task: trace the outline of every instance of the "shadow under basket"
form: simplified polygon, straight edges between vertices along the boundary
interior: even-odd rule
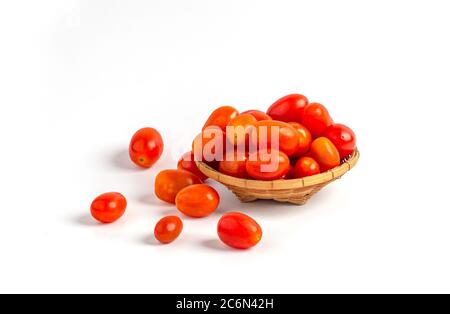
[[[251,202],[259,199],[272,200],[280,202],[286,202],[298,205],[303,205],[316,193],[328,184],[340,178],[355,166],[359,158],[360,154],[357,148],[354,153],[342,162],[340,166],[334,168],[326,172],[320,174],[299,179],[267,181],[263,181],[242,179],[226,175],[221,173],[202,162],[198,161],[196,162],[200,171],[210,178],[224,185],[229,189],[243,202]]]

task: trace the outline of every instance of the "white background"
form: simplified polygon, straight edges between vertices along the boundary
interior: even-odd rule
[[[450,49],[448,37],[450,26],[448,1],[184,1],[180,0],[136,1],[53,1],[2,1],[0,5],[0,185],[0,292],[135,292],[182,293],[407,292],[450,292],[450,208],[448,200]],[[350,125],[357,133],[361,159],[356,168],[339,181],[327,187],[304,207],[262,202],[243,205],[217,184],[223,200],[217,212],[204,220],[184,219],[186,229],[174,244],[160,247],[152,238],[154,223],[165,214],[175,214],[177,210],[158,201],[153,194],[153,178],[159,170],[174,167],[213,108],[225,104],[245,109],[266,109],[276,98],[296,91],[326,105],[336,121]],[[250,251],[233,251],[219,243],[215,230],[219,216],[230,210],[247,212],[259,222],[265,232],[261,244]],[[142,126],[154,126],[163,134],[167,149],[155,168],[142,171],[130,164],[127,155],[128,140]],[[126,216],[115,225],[99,226],[89,216],[89,205],[95,196],[105,191],[121,191],[130,201]]]

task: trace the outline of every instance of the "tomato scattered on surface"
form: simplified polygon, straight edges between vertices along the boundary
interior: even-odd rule
[[[218,235],[222,242],[233,248],[240,249],[248,249],[259,243],[262,237],[262,230],[258,223],[251,217],[242,213],[234,212],[225,214],[219,221],[217,228]]]
[[[94,218],[100,222],[105,223],[111,223],[116,221],[124,215],[127,206],[127,202],[125,197],[121,194],[116,192],[110,192],[99,195],[92,203],[91,206],[91,213]]]
[[[155,180],[155,194],[159,199],[169,203],[175,204],[176,197],[179,192],[186,187],[191,185],[203,183],[202,180],[192,173],[184,170],[165,170],[160,172],[157,176]]]
[[[178,193],[176,197],[176,207],[184,214],[188,216],[198,218],[207,216],[217,209],[220,202],[220,197],[215,189],[205,184],[195,184],[197,185],[192,185],[185,188]]]
[[[163,153],[164,145],[162,138],[160,134],[156,129],[152,128],[144,128],[137,131],[133,136],[130,142],[129,149],[129,154],[132,161],[137,165],[144,168],[149,168],[155,164],[159,159]]]
[[[181,219],[177,216],[167,216],[159,220],[155,227],[154,231],[154,235],[157,240],[163,244],[167,244],[173,242],[181,233],[183,228],[183,224]]]

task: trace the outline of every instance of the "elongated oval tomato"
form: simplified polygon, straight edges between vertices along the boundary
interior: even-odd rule
[[[312,135],[316,137],[322,136],[325,131],[329,126],[333,124],[333,121],[327,109],[322,105],[318,103],[311,103],[305,107],[303,117],[303,125],[308,128]]]
[[[184,170],[188,171],[192,173],[198,177],[203,181],[207,180],[209,178],[199,170],[196,164],[194,155],[192,151],[185,153],[180,159],[176,167],[180,170]]]
[[[250,128],[256,126],[257,120],[253,115],[249,114],[241,114],[231,120],[227,127],[226,135],[228,140],[234,145],[236,145],[248,143]]]
[[[270,151],[264,150],[260,150],[260,151],[250,154],[246,163],[246,169],[249,176],[254,179],[259,180],[263,180],[267,181],[281,179],[289,172],[290,168],[290,161],[287,155],[281,151],[271,150]]]
[[[258,121],[268,120],[272,120],[272,118],[267,114],[261,111],[257,110],[249,110],[241,113],[244,114],[250,114],[254,116]]]
[[[288,123],[293,126],[297,131],[299,134],[299,140],[297,148],[295,154],[292,156],[296,157],[299,157],[309,151],[312,140],[312,137],[310,131],[305,127],[299,123],[293,122]]]
[[[319,164],[313,158],[309,157],[301,157],[297,162],[295,166],[295,177],[297,178],[301,178],[318,174],[321,172]]]
[[[219,171],[224,174],[235,177],[240,178],[247,178],[246,163],[247,159],[245,155],[241,155],[236,152],[231,152],[226,155],[225,160],[219,162]]]
[[[144,128],[137,131],[133,136],[130,142],[129,149],[129,154],[132,161],[137,165],[144,168],[149,168],[155,164],[159,159],[163,153],[164,145],[162,138],[160,134],[156,129],[152,128]]]
[[[157,176],[155,180],[155,193],[158,198],[163,201],[170,203],[175,204],[176,196],[181,190],[188,186],[195,184],[201,184],[202,180],[192,173],[184,170],[165,170],[160,172]]]
[[[340,157],[339,153],[337,149],[334,145],[328,138],[324,137],[319,137],[312,142],[311,147],[311,157],[315,159],[319,163],[321,171],[326,171],[340,165]]]
[[[203,128],[203,130],[208,127],[212,127],[211,126],[215,127],[216,126],[220,128],[225,132],[226,131],[226,127],[232,119],[233,119],[239,115],[239,111],[234,108],[230,106],[222,106],[213,111],[213,112],[208,119],[205,124]]]
[[[354,132],[348,127],[342,124],[335,124],[328,127],[324,134],[324,136],[331,140],[331,142],[335,145],[339,152],[341,158],[344,158],[352,154],[356,148],[356,137]]]
[[[159,220],[155,227],[154,232],[155,237],[160,243],[167,244],[173,242],[181,233],[183,228],[183,224],[181,219],[176,216],[167,216]]]
[[[262,230],[259,224],[251,217],[242,213],[236,212],[231,212],[226,214],[219,220],[217,228],[218,235],[221,241],[232,248],[241,249],[248,249],[259,243],[262,237]]]
[[[278,100],[268,109],[267,114],[275,120],[286,122],[295,122],[302,123],[303,113],[305,107],[308,103],[308,99],[304,95],[298,94],[293,94],[282,97]]]
[[[121,194],[116,192],[110,192],[99,195],[92,203],[91,206],[91,213],[94,218],[100,222],[105,223],[111,223],[116,221],[124,215],[127,206],[127,202],[125,197]]]
[[[251,140],[256,142],[257,147],[261,149],[272,149],[274,144],[271,137],[275,134],[274,132],[278,131],[278,137],[274,136],[278,139],[279,145],[278,149],[282,151],[289,156],[293,155],[297,152],[300,139],[300,135],[298,131],[291,125],[287,123],[280,121],[265,121],[260,121],[256,123],[255,128],[256,136],[251,135]]]
[[[184,214],[188,216],[198,218],[207,216],[217,209],[220,202],[220,197],[215,189],[205,184],[195,184],[197,185],[192,185],[185,188],[179,192],[176,198],[176,205],[178,209]]]

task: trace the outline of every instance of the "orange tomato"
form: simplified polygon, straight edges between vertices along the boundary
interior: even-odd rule
[[[155,193],[158,198],[163,201],[170,203],[175,204],[176,196],[181,190],[188,186],[195,184],[201,184],[202,180],[192,173],[184,170],[165,170],[160,172],[157,176],[155,180]]]
[[[203,130],[194,140],[192,144],[192,149],[194,156],[197,160],[201,160],[206,162],[210,162],[223,160],[224,155],[226,146],[226,136],[224,132],[220,128],[211,126]]]
[[[254,116],[258,121],[268,120],[272,120],[272,118],[270,116],[263,112],[258,110],[249,110],[241,113],[244,114],[250,114]]]
[[[269,121],[260,121],[256,123],[256,130],[255,128],[256,136],[252,133],[251,139],[255,145],[261,149],[269,149],[269,150],[273,148],[272,135],[275,130],[278,129],[278,133],[279,149],[289,156],[294,155],[298,149],[300,135],[298,131],[291,125],[287,123],[279,121]]]
[[[240,155],[236,152],[231,152],[226,155],[225,160],[219,162],[219,171],[224,174],[235,177],[240,178],[246,178],[247,176],[246,165],[246,159],[247,159],[244,154],[244,156],[239,156]]]
[[[297,148],[295,154],[292,156],[299,157],[309,151],[312,140],[312,138],[311,134],[307,128],[300,124],[295,122],[290,122],[289,124],[293,126],[297,131],[299,134],[299,140]]]
[[[185,188],[179,192],[176,198],[176,205],[178,209],[184,214],[188,216],[198,218],[207,216],[217,209],[220,202],[220,197],[216,190],[208,185],[202,184],[196,184]]]
[[[323,137],[319,137],[312,142],[311,147],[311,155],[319,164],[322,171],[326,171],[340,165],[340,156],[338,151],[334,144],[327,138]]]
[[[125,197],[121,194],[116,192],[109,192],[111,193],[106,193],[99,196],[92,202],[91,207],[91,213],[94,218],[100,222],[105,223],[110,223],[114,222],[123,216],[125,212],[127,206],[127,202]]]
[[[289,171],[290,165],[290,161],[287,155],[281,151],[271,150],[261,150],[257,152],[250,154],[246,163],[246,169],[249,176],[254,179],[259,180],[267,180],[265,181],[275,180],[283,178]]]
[[[180,159],[176,167],[180,170],[185,170],[190,172],[194,174],[199,177],[203,182],[209,178],[199,170],[196,164],[194,155],[192,151],[185,153]]]
[[[297,162],[295,166],[295,170],[294,170],[296,179],[297,178],[301,178],[318,174],[321,172],[319,164],[312,158],[308,157],[301,157]]]
[[[262,230],[259,224],[251,217],[242,213],[234,212],[225,214],[219,221],[217,228],[218,235],[221,241],[232,248],[241,249],[249,249],[259,243],[262,237]]]
[[[303,115],[302,124],[307,128],[308,128],[312,135],[316,137],[322,136],[325,131],[329,126],[333,124],[333,121],[327,109],[322,105],[318,103],[311,103],[305,107]]]
[[[154,232],[155,237],[160,243],[167,244],[173,242],[181,233],[183,228],[183,224],[181,219],[176,216],[167,216],[159,220],[155,227]]]
[[[250,128],[255,126],[258,121],[253,115],[249,114],[241,114],[231,120],[227,127],[227,131],[226,134],[228,141],[234,145],[238,145],[248,143],[249,135],[251,130]]]
[[[208,127],[212,127],[211,126],[220,128],[224,131],[226,131],[226,127],[232,119],[233,119],[239,115],[239,113],[235,108],[228,106],[222,106],[213,111],[213,112],[208,119],[203,128],[203,130]]]
[[[157,162],[163,153],[164,145],[162,138],[160,134],[156,129],[152,128],[144,128],[137,131],[133,136],[130,142],[129,149],[129,154],[132,161],[137,165],[144,168],[150,168],[153,164]]]

